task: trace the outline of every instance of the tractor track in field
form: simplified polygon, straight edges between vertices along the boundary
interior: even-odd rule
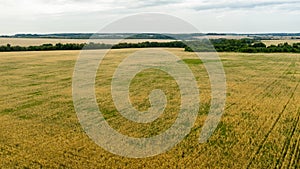
[[[294,167],[296,169],[298,165],[299,168],[299,164],[300,160],[299,158],[300,152],[299,146],[300,147],[299,143],[300,141],[300,137],[298,137],[298,139],[293,143],[295,144],[293,144],[295,148],[293,152],[292,150],[291,160],[290,160],[288,165],[287,168],[291,168]]]
[[[298,82],[292,93],[287,102],[284,106],[282,110],[279,114],[278,116],[272,125],[270,129],[264,137],[260,144],[259,145],[257,150],[254,154],[250,159],[250,161],[247,166],[246,168],[248,169],[256,158],[265,144],[265,143],[267,139],[271,133],[282,116],[284,112],[285,111],[287,106],[290,102],[294,96],[295,92],[299,85],[299,80]]]
[[[241,83],[246,82],[250,79],[256,76],[257,75],[251,75],[253,76],[249,76],[241,80]],[[230,87],[234,87],[238,85],[239,84],[235,84]],[[277,70],[279,66],[275,67],[277,68],[272,68],[275,70]],[[283,68],[287,66],[285,66],[280,66],[280,68]],[[279,62],[281,61],[285,61],[282,59],[280,59]],[[265,80],[264,82],[266,82]]]
[[[285,77],[284,76],[290,69],[290,67],[289,67],[285,69],[282,74],[277,77],[276,79],[269,83],[268,84],[263,90],[255,95],[250,95],[255,98],[262,94],[264,92],[269,88],[271,87],[269,86],[273,86],[278,83],[279,83],[278,77],[279,78]],[[252,91],[252,93],[257,93],[254,91],[257,91],[260,87],[262,85],[257,85]],[[226,107],[225,110],[229,109],[231,106],[236,105],[236,103],[232,103]],[[269,81],[268,78],[265,78],[265,80],[259,84],[264,84]],[[252,78],[250,77],[254,77],[256,76],[252,76],[244,79],[247,79],[243,82],[245,82],[250,79]],[[248,93],[244,95],[240,98],[247,98],[245,97],[249,94]],[[282,68],[285,67],[287,66],[282,66]],[[238,85],[233,85],[233,87],[236,86]],[[276,68],[278,68],[277,66]]]
[[[232,87],[238,86],[239,83],[243,83],[248,81],[250,79],[257,76],[257,74],[253,75],[253,74],[246,77],[244,77],[244,78],[240,80],[241,81],[237,83],[232,85]],[[273,70],[278,70],[278,68],[283,68],[287,66],[281,66],[283,65],[279,66],[280,65],[276,66],[275,69],[273,66]]]
[[[267,91],[272,92],[270,91],[274,90],[274,87],[272,88],[269,87],[273,86],[277,86],[283,81],[278,79],[280,79],[286,76],[286,73],[290,71],[291,70],[291,66],[288,66],[279,76],[274,79],[276,80],[271,81],[262,91],[254,95],[251,95],[253,99],[254,98],[258,98],[260,96],[265,96],[260,99],[262,99],[266,96],[261,94],[265,93]],[[232,104],[225,108],[225,110],[229,109],[231,106],[236,105],[236,103],[232,103]],[[254,88],[254,92],[252,93],[256,93],[256,92],[260,85],[256,85],[258,86]],[[243,94],[242,98],[247,98],[245,97],[249,94],[248,93],[244,95]],[[238,142],[235,143],[230,146],[230,147],[234,147]],[[262,126],[258,126],[260,127],[256,130],[256,132],[260,130]],[[269,80],[266,80],[261,83],[262,84],[263,84],[267,82]],[[250,105],[244,105],[241,109],[245,107],[247,107]],[[240,137],[244,137],[246,135],[246,131],[245,133]],[[244,100],[249,100],[249,97],[246,99]],[[283,67],[285,67],[284,65]]]
[[[300,154],[300,147],[299,149],[300,145],[300,139],[298,136],[298,139],[296,143],[295,149],[294,158],[291,159],[294,160],[294,161],[295,162],[290,164],[295,166],[296,169],[298,165],[299,168],[300,166],[299,167],[300,160],[300,156],[299,158]]]
[[[291,146],[295,148],[291,151],[291,155],[287,168],[291,168],[291,165],[296,164],[294,165],[298,165],[299,163],[299,145],[300,147],[299,143],[300,137],[297,137],[296,135],[296,140],[295,140],[293,145]],[[300,115],[300,108],[298,111],[299,117]],[[298,126],[295,126],[296,129],[298,127],[300,123],[298,123]]]
[[[271,86],[277,86],[280,82],[281,84],[281,81],[277,79],[284,77],[285,73],[289,71],[290,69],[290,67],[289,67],[285,70],[284,70],[282,74],[278,76],[275,80],[271,81],[262,91],[257,93],[258,94],[252,95],[251,94],[252,98],[259,98],[257,97],[262,96],[262,93],[266,92],[270,87]],[[232,103],[232,104],[225,108],[225,110],[228,110],[231,106],[236,105],[236,103]],[[245,105],[241,107],[239,108],[242,109],[249,106],[250,105]],[[238,142],[234,143],[230,146],[231,148],[235,146]],[[246,96],[250,93],[248,93],[244,95],[243,94],[242,98],[246,98]],[[254,90],[257,91],[257,89],[258,89],[260,85],[257,85]],[[246,131],[245,133],[240,137],[244,137],[246,135]],[[265,83],[269,80],[266,80],[261,83],[263,84]],[[260,127],[256,130],[259,131],[262,126],[258,126]],[[249,100],[249,98],[248,96],[247,99],[244,100]],[[262,97],[261,99],[263,99]]]
[[[250,95],[254,98],[255,98],[259,96],[264,92],[271,86],[276,84],[279,83],[279,80],[275,79],[277,80],[274,80],[271,82],[265,87],[263,88],[265,89],[255,95]],[[231,107],[237,104],[238,103],[232,103],[226,107],[225,110],[227,110]],[[245,94],[240,98],[245,98],[245,100],[246,100],[250,99],[245,97],[248,95],[249,95],[249,93]],[[253,91],[254,92],[258,90],[260,85],[256,85],[258,86],[254,88]],[[267,82],[269,80],[266,80],[261,83],[262,84],[263,84]],[[280,75],[279,77],[281,77]]]
[[[297,117],[295,122],[294,123],[291,128],[291,132],[290,132],[288,137],[286,139],[284,145],[280,154],[282,154],[282,156],[281,157],[277,159],[275,167],[278,168],[282,168],[282,165],[286,158],[287,153],[289,149],[291,142],[292,139],[295,133],[297,127],[299,123],[300,116],[299,115],[299,110],[298,113],[298,117]]]

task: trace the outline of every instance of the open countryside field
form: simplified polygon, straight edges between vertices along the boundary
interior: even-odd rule
[[[193,38],[196,38],[201,39],[205,38],[206,40],[206,38],[211,39],[218,39],[222,38],[227,39],[235,39],[250,38],[247,36],[240,36],[226,35],[208,35],[206,36],[197,36]]]
[[[111,154],[95,144],[85,133],[79,123],[73,106],[72,95],[72,75],[79,51],[23,52],[0,53],[0,78],[0,168],[132,168],[276,168],[300,168],[300,162],[300,63],[300,54],[258,54],[220,53],[227,78],[227,98],[225,112],[217,129],[207,143],[199,144],[198,139],[210,106],[210,91],[209,78],[202,62],[198,60],[193,53],[185,52],[181,49],[165,49],[174,53],[185,61],[194,73],[200,90],[200,96],[201,103],[196,123],[187,137],[168,152],[152,157],[141,159],[131,159]],[[133,106],[140,110],[146,110],[149,106],[148,95],[151,90],[159,88],[165,91],[168,100],[168,104],[163,115],[157,120],[150,124],[141,124],[133,123],[123,118],[116,110],[112,101],[110,87],[111,78],[118,64],[129,54],[143,49],[121,49],[113,50],[106,56],[101,64],[103,68],[98,71],[96,82],[96,95],[99,106],[109,124],[121,133],[136,137],[146,137],[159,134],[167,129],[174,121],[180,105],[180,97],[176,83],[167,73],[151,69],[140,72],[133,80],[130,87],[130,94]],[[104,49],[92,52],[105,52]],[[154,55],[157,50],[153,49]]]
[[[0,38],[0,46],[10,44],[14,46],[26,46],[24,47],[33,46],[38,46],[44,44],[55,44],[60,43],[64,44],[69,43],[86,43],[90,42],[99,43],[112,44],[116,44],[120,42],[135,43],[143,42],[147,41],[152,42],[170,42],[175,40],[167,39],[94,39],[90,40],[86,39],[70,39],[40,38]],[[263,40],[261,41],[267,45],[267,46],[274,45],[278,45],[278,44],[287,42],[291,45],[294,43],[300,43],[300,39],[283,39],[281,40]],[[224,38],[227,39],[234,39],[249,38],[245,36],[205,36],[205,38],[214,39]],[[194,37],[200,39],[204,37]]]
[[[266,44],[268,46],[273,45],[277,45],[281,43],[286,43],[286,42],[291,45],[294,43],[300,43],[300,39],[287,39],[283,40],[262,40],[262,42]]]
[[[36,38],[0,38],[0,46],[10,44],[16,46],[16,45],[23,46],[38,46],[44,44],[49,44],[64,43],[62,44],[69,43],[86,43],[90,42],[99,43],[112,44],[116,44],[120,42],[135,43],[148,41],[151,42],[169,42],[174,40],[152,39],[124,39],[126,40],[118,39],[94,39],[89,41],[88,39],[60,39]]]

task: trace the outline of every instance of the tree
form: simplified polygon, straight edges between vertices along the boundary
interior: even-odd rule
[[[257,48],[266,48],[266,45],[264,43],[260,42],[257,42],[253,44],[252,47]]]

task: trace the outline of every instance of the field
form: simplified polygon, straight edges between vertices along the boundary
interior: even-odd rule
[[[75,63],[80,51],[23,52],[0,53],[0,122],[0,168],[136,168],[280,168],[300,168],[300,162],[300,63],[300,54],[258,54],[220,53],[227,78],[227,98],[225,112],[217,129],[207,143],[199,144],[198,139],[209,109],[210,97],[210,90],[209,79],[202,62],[198,60],[193,53],[185,52],[181,49],[165,49],[174,53],[186,62],[195,75],[200,91],[200,96],[201,103],[196,123],[187,137],[168,152],[152,157],[140,159],[134,159],[117,156],[106,151],[97,145],[86,135],[78,121],[73,105],[72,96],[72,76]],[[180,97],[176,83],[169,75],[161,71],[150,69],[140,72],[133,80],[130,87],[130,94],[133,106],[140,110],[146,110],[150,104],[147,96],[152,89],[159,88],[165,91],[168,103],[164,113],[159,119],[149,124],[143,124],[133,123],[121,117],[116,110],[112,101],[110,89],[111,78],[117,65],[129,54],[142,49],[121,49],[111,51],[104,59],[98,72],[96,80],[96,95],[99,106],[109,124],[119,132],[135,137],[147,137],[158,134],[164,131],[174,122],[180,103]],[[93,52],[106,52],[101,50]],[[153,49],[154,55],[157,50]]]
[[[5,45],[10,44],[16,46],[16,45],[23,46],[38,46],[44,44],[49,44],[64,43],[62,44],[69,43],[85,43],[90,42],[86,39],[57,39],[37,38],[0,38],[0,45]],[[148,41],[150,42],[154,41],[155,42],[168,42],[173,40],[150,39],[125,39],[127,40],[122,40],[122,41],[122,42],[135,43]],[[120,39],[93,39],[95,40],[91,40],[91,42],[99,43],[112,44],[116,44],[120,42],[121,41]]]
[[[214,39],[218,39],[222,38],[227,39],[239,39],[246,38],[250,38],[252,37],[244,36],[238,36],[224,35],[208,35],[203,37],[199,36],[194,38],[204,39],[202,38]]]
[[[23,46],[38,46],[44,44],[49,44],[64,43],[62,44],[69,43],[85,43],[90,42],[86,39],[57,39],[37,38],[0,38],[0,46],[10,44],[16,46],[16,45]],[[99,43],[112,44],[116,44],[120,42],[135,43],[148,41],[151,42],[169,42],[174,40],[154,39],[127,39],[123,40],[117,39],[95,39],[93,40],[89,40],[92,42]],[[261,41],[267,45],[267,46],[274,45],[278,45],[278,44],[287,42],[290,44],[296,43],[300,43],[300,39],[288,39],[286,40],[263,40]],[[208,36],[204,38],[215,39],[222,38],[231,39],[235,39],[246,38],[248,37],[238,36]],[[195,37],[200,39],[203,37]]]
[[[285,40],[262,40],[262,42],[266,44],[268,46],[273,45],[277,45],[281,43],[286,43],[286,42],[290,44],[291,45],[294,43],[300,43],[300,39],[287,39]]]

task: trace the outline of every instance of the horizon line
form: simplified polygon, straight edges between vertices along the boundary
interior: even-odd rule
[[[170,33],[166,32],[162,33],[154,32],[98,32],[94,33],[90,32],[50,32],[46,33],[28,32],[19,32],[21,33],[7,34],[0,34],[0,36],[7,36],[26,35],[44,35],[63,34],[187,34],[185,35],[192,34],[225,34],[229,35],[230,34],[243,35],[247,35],[272,34],[300,34],[300,32],[197,32],[183,33],[177,32],[179,33]]]

